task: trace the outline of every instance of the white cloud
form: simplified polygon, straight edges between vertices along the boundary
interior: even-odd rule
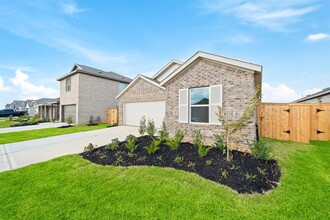
[[[308,41],[313,42],[325,39],[330,38],[330,35],[325,33],[319,33],[315,34],[312,34],[308,36],[305,40]]]
[[[0,77],[0,92],[8,92],[12,91],[12,88],[8,86],[5,86],[4,81],[2,77]]]
[[[77,4],[71,3],[69,4],[64,4],[62,5],[62,9],[64,13],[70,15],[70,16],[74,16],[79,13],[86,11],[86,9],[80,9],[75,5]]]
[[[232,0],[205,0],[203,7],[207,9],[210,12],[222,13],[229,14],[233,14],[240,20],[247,23],[251,23],[255,25],[266,27],[273,30],[278,31],[288,31],[287,27],[292,24],[298,22],[301,17],[314,11],[319,7],[314,4],[315,0],[306,0],[284,1],[256,0],[251,1],[239,0],[234,1]]]
[[[20,69],[17,69],[15,73],[16,73],[15,77],[10,79],[10,80],[15,87],[16,90],[19,94],[20,98],[25,99],[33,99],[46,97],[49,98],[54,98],[59,96],[59,91],[49,87],[45,87],[44,85],[36,85],[30,82],[29,80],[29,76],[21,71]]]
[[[298,92],[292,88],[284,84],[280,84],[276,86],[273,86],[267,83],[263,83],[262,86],[262,93],[263,97],[262,98],[262,102],[284,102],[284,103],[293,101],[303,97],[304,96],[317,92],[322,90],[318,88],[314,88],[308,89],[302,92]]]

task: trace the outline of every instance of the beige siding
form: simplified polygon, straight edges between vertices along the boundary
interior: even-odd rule
[[[115,108],[118,106],[117,101],[115,98],[119,93],[119,82],[105,79],[104,78],[96,77],[84,74],[79,74],[79,92],[77,108],[78,110],[77,115],[78,113],[78,124],[83,124],[88,123],[90,115],[94,115],[94,120],[98,116],[100,116],[102,122],[107,122],[107,108]]]

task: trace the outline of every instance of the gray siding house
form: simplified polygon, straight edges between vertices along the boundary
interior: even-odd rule
[[[88,123],[91,114],[94,118],[99,117],[102,122],[107,122],[107,108],[114,108],[118,106],[117,100],[115,98],[132,80],[129,78],[113,72],[108,72],[79,64],[74,64],[70,72],[67,74],[57,79],[60,83],[60,112],[61,110],[60,119],[64,122],[67,117],[72,116],[74,124],[84,124]]]
[[[297,100],[293,101],[293,103],[329,103],[330,101],[330,87],[324,89],[323,90],[306,96]]]
[[[200,129],[207,142],[213,141],[213,134],[221,132],[222,128],[216,115],[219,106],[223,107],[226,120],[231,121],[237,120],[248,105],[251,97],[254,93],[257,85],[261,85],[262,66],[244,61],[202,52],[198,52],[184,62],[172,61],[151,78],[139,75],[117,97],[119,104],[119,124],[139,126],[139,119],[143,116],[154,120],[157,127],[160,127],[162,121],[164,120],[171,135],[173,135],[177,129],[187,130],[187,137],[191,137],[192,133],[195,129]],[[246,135],[246,139],[250,140],[254,139],[256,135],[255,128],[256,116],[250,125],[241,133]]]

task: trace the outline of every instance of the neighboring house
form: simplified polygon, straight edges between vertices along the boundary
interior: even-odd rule
[[[53,111],[52,109],[51,102],[52,102],[57,99],[51,98],[40,98],[42,99],[34,100],[31,102],[33,110],[33,115],[37,115],[40,117],[47,117],[51,119],[51,112]]]
[[[214,133],[219,133],[222,128],[216,115],[218,110],[218,106],[222,106],[225,114],[225,119],[231,121],[239,119],[243,111],[249,104],[249,100],[254,93],[257,85],[261,85],[262,66],[248,62],[202,52],[198,52],[183,63],[176,61],[172,61],[163,68],[152,78],[139,75],[117,96],[119,103],[119,124],[138,126],[142,116],[153,119],[157,127],[161,127],[161,122],[164,120],[171,135],[178,129],[187,130],[187,137],[191,137],[192,133],[195,129],[200,129],[207,142],[211,142]],[[256,134],[255,128],[256,116],[253,121],[242,133],[247,135],[247,140],[252,140]]]
[[[60,85],[61,121],[65,121],[68,116],[72,116],[74,124],[84,124],[88,123],[90,117],[92,114],[94,118],[99,117],[102,122],[107,122],[107,108],[115,108],[119,105],[115,98],[132,80],[129,78],[113,72],[109,72],[78,64],[74,64],[70,72],[67,74],[57,79],[60,83]]]
[[[15,100],[10,104],[6,104],[5,109],[13,109],[15,111],[26,111],[25,105],[26,107],[26,101],[16,100]]]
[[[32,102],[35,100],[26,100],[25,104],[25,108],[29,116],[34,116],[34,109],[32,105]]]
[[[293,103],[321,103],[330,102],[330,87],[324,89],[323,90],[306,96],[297,100],[293,101]]]

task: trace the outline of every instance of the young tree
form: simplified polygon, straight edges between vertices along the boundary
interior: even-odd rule
[[[221,123],[223,127],[224,131],[224,135],[226,144],[227,160],[228,161],[230,161],[230,151],[231,151],[230,147],[232,142],[235,142],[233,137],[232,139],[232,135],[241,130],[245,128],[251,123],[251,119],[253,116],[257,107],[258,103],[260,103],[261,99],[260,90],[260,86],[258,85],[255,89],[255,91],[253,95],[250,100],[249,105],[244,111],[241,117],[238,121],[232,122],[225,121],[222,108],[218,106],[218,114],[217,112],[218,119]]]

